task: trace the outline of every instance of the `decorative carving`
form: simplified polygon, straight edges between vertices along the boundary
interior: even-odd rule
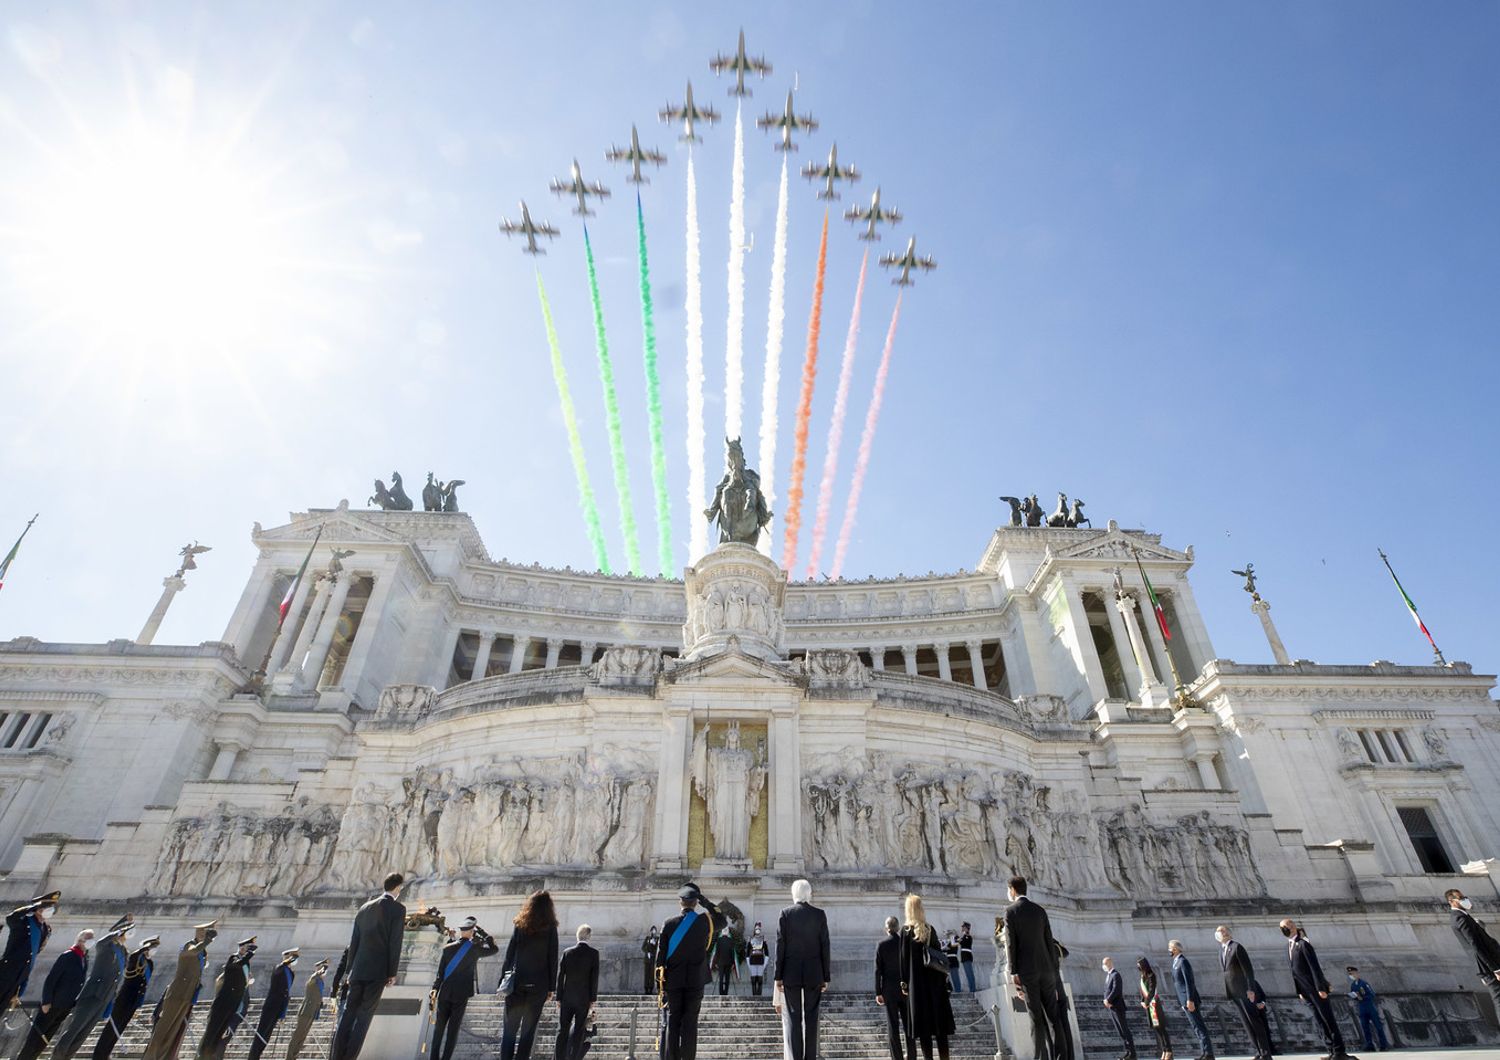
[[[810,686],[816,688],[834,687],[849,688],[864,687],[867,672],[856,653],[850,651],[834,649],[809,650],[805,660],[805,666]]]
[[[53,716],[41,740],[43,746],[54,750],[60,748],[65,742],[75,723],[75,716],[70,713]]]
[[[734,542],[755,546],[761,531],[769,522],[772,515],[760,487],[758,473],[746,467],[741,438],[726,439],[726,472],[717,487],[710,507],[704,511],[705,517],[718,523],[720,543]]]
[[[1434,760],[1446,760],[1448,756],[1446,740],[1442,731],[1432,726],[1425,726],[1419,731],[1427,749]]]
[[[1368,762],[1368,757],[1355,733],[1351,730],[1346,728],[1338,728],[1335,733],[1340,752],[1345,764],[1360,764]]]
[[[695,791],[707,802],[709,830],[714,839],[715,859],[741,862],[750,856],[749,843],[750,822],[758,815],[761,791],[765,784],[767,775],[763,745],[756,754],[740,746],[740,723],[732,720],[726,730],[722,747],[709,747],[709,726],[700,728],[694,741],[692,757],[692,775]]]
[[[1250,850],[1248,834],[1241,828],[1216,823],[1207,810],[1181,817],[1173,824],[1150,819],[1138,805],[1131,805],[1107,818],[1104,823],[1111,879],[1137,897],[1176,893],[1194,897],[1230,898],[1266,894],[1266,886]]]
[[[729,543],[721,545],[688,570],[686,583],[688,610],[682,633],[686,659],[725,651],[731,638],[738,638],[740,650],[767,660],[779,658],[784,631],[782,612],[785,589],[785,574],[771,561],[747,544]]]
[[[412,684],[389,685],[381,691],[374,719],[377,722],[389,722],[413,725],[427,718],[432,711],[437,691],[430,686]]]
[[[661,656],[658,650],[640,647],[625,646],[608,648],[590,671],[593,680],[603,686],[636,686],[653,684],[661,666]]]
[[[274,814],[238,810],[226,801],[208,815],[176,818],[169,828],[148,887],[148,893],[166,896],[226,896],[238,898],[305,894],[323,879],[329,868],[340,823],[335,811],[325,806],[315,806],[304,796],[282,813]],[[367,887],[380,869],[374,867],[362,883]]]

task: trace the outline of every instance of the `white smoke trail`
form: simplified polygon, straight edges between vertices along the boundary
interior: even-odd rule
[[[709,499],[706,493],[704,448],[704,355],[700,244],[696,179],[693,158],[690,150],[687,166],[686,215],[686,376],[687,404],[688,510],[691,529],[689,563],[694,563],[708,552],[708,523],[699,514]]]
[[[744,152],[742,108],[737,106],[733,155],[732,188],[729,218],[729,256],[727,286],[728,297],[725,390],[726,421],[725,431],[728,438],[739,438],[742,434],[743,406],[743,356],[745,231],[744,202]]]
[[[894,307],[861,438],[856,465],[845,510],[844,519],[836,547],[830,578],[837,580],[841,575],[855,523],[865,478],[869,467],[874,438],[884,395],[901,307],[901,295],[899,294]]]
[[[837,467],[859,330],[859,324],[869,255],[867,250],[863,257],[840,370],[820,485],[810,554],[806,578],[816,579],[821,551],[826,537],[828,519]]]
[[[774,513],[775,491],[774,475],[777,445],[780,362],[784,334],[786,265],[788,222],[788,163],[784,155],[779,189],[770,288],[760,431],[759,468],[762,492]],[[769,556],[771,548],[771,534],[763,531],[759,539],[760,552]]]

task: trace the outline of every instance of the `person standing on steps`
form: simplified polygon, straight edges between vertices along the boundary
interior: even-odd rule
[[[659,940],[659,935],[656,926],[653,924],[642,944],[641,949],[643,957],[643,992],[652,996],[656,991],[655,975],[657,966]]]
[[[1486,929],[1483,923],[1472,915],[1472,901],[1455,887],[1443,893],[1451,911],[1451,924],[1453,932],[1475,963],[1477,975],[1491,995],[1496,1011],[1500,1013],[1500,944]]]
[[[1027,897],[1028,884],[1024,877],[1014,876],[1009,880],[1008,889],[1011,900],[1004,913],[1007,959],[1012,975],[1012,985],[1025,1002],[1031,1018],[1034,1053],[1039,1060],[1073,1060],[1073,1045],[1067,1020],[1059,967],[1059,949],[1053,937],[1046,911]]]
[[[1122,975],[1114,966],[1113,958],[1105,957],[1102,961],[1102,968],[1105,974],[1105,983],[1102,1004],[1106,1008],[1125,1049],[1118,1060],[1136,1060],[1137,1055],[1132,1033],[1128,1021],[1124,996]]]
[[[250,984],[249,963],[257,949],[256,936],[252,936],[238,943],[237,952],[229,957],[216,980],[216,988],[199,1048],[199,1060],[221,1060],[231,1038],[242,1021]]]
[[[557,990],[559,1009],[559,1028],[555,1051],[555,1060],[582,1060],[588,1024],[592,1021],[599,990],[600,954],[589,943],[591,928],[585,924],[576,930],[576,944],[563,952],[560,962]]]
[[[1357,966],[1346,966],[1346,972],[1349,982],[1348,996],[1355,1004],[1365,1048],[1373,1050],[1385,1051],[1390,1047],[1379,1012],[1377,996],[1371,985],[1359,976]]]
[[[44,981],[39,1011],[27,1034],[16,1060],[37,1060],[73,1009],[85,982],[89,962],[86,948],[95,935],[91,929],[84,929],[76,936],[74,945],[60,955]]]
[[[727,924],[719,934],[712,958],[712,971],[717,975],[718,991],[719,996],[728,996],[731,981],[737,969],[737,957],[735,940]]]
[[[258,1022],[253,1033],[247,1060],[259,1060],[263,1052],[268,1046],[276,1028],[288,1013],[292,987],[295,980],[294,966],[301,953],[296,947],[282,951],[282,959],[271,974],[271,979],[262,1005]]]
[[[1348,1053],[1330,1001],[1331,985],[1323,973],[1315,951],[1304,930],[1290,918],[1284,918],[1279,926],[1284,936],[1288,938],[1288,955],[1295,991],[1313,1012],[1315,1022],[1319,1025],[1330,1060],[1354,1060]]]
[[[975,993],[977,989],[974,968],[974,958],[973,939],[970,922],[963,922],[957,939],[959,950],[960,967],[969,993]]]
[[[1192,967],[1184,952],[1181,941],[1173,939],[1169,941],[1169,951],[1172,961],[1171,968],[1173,983],[1180,1007],[1184,1014],[1199,1043],[1200,1052],[1196,1060],[1215,1060],[1211,1038],[1201,1013],[1202,1001],[1197,989]]]
[[[530,1060],[537,1027],[545,1004],[555,996],[559,958],[558,922],[552,897],[548,891],[540,890],[529,895],[513,922],[514,929],[507,946],[501,973],[500,993],[505,994],[503,1027],[500,1060]]]
[[[1164,1007],[1159,993],[1157,974],[1147,958],[1143,956],[1138,959],[1137,966],[1140,977],[1139,989],[1141,997],[1141,1003],[1156,1038],[1161,1060],[1173,1060],[1173,1050]]]
[[[324,958],[316,964],[304,990],[302,1003],[298,1010],[287,1050],[285,1060],[297,1060],[310,1032],[311,1026],[321,1015],[324,1001],[330,989],[327,982],[328,960]]]
[[[960,949],[956,933],[950,930],[944,935],[943,949],[947,958],[949,975],[953,994],[962,993],[960,978]]]
[[[1216,929],[1215,937],[1221,948],[1221,964],[1226,997],[1235,1004],[1255,1051],[1255,1060],[1268,1060],[1273,1052],[1263,994],[1255,978],[1253,965],[1247,952],[1233,937],[1227,926],[1221,925]]]
[[[927,921],[921,897],[911,893],[904,901],[905,923],[900,933],[901,987],[908,1018],[908,1035],[920,1044],[924,1060],[932,1060],[934,1039],[940,1060],[949,1060],[949,1040],[956,1030],[949,996],[951,984],[946,973],[946,957],[936,931]]]
[[[915,1044],[910,1032],[905,998],[902,989],[901,939],[899,933],[900,923],[895,916],[885,918],[886,937],[877,944],[874,963],[875,977],[875,998],[877,1005],[883,1007],[887,1022],[889,1047],[892,1060],[915,1060]]]
[[[76,1001],[71,1019],[53,1047],[53,1060],[70,1060],[100,1020],[107,1016],[123,978],[129,958],[126,941],[133,924],[129,913],[114,923],[109,930],[97,940],[92,950],[88,977]]]
[[[9,930],[4,951],[0,956],[0,1013],[4,1013],[16,1005],[24,992],[37,957],[46,944],[51,932],[49,921],[54,916],[61,898],[61,891],[56,891],[35,898],[30,902],[11,911],[4,919]]]
[[[118,1040],[130,1023],[144,999],[154,972],[152,953],[160,942],[159,936],[150,936],[142,941],[139,947],[129,955],[125,968],[123,982],[106,1015],[106,1023],[99,1035],[92,1054],[93,1060],[109,1060]]]
[[[141,1060],[175,1060],[185,1034],[189,1017],[201,989],[203,971],[207,961],[207,949],[217,936],[216,921],[194,926],[194,937],[181,947],[174,975],[157,1004],[153,1030]]]
[[[831,981],[831,945],[826,913],[811,904],[812,888],[808,880],[795,881],[791,889],[792,904],[781,911],[777,931],[775,981],[782,985],[791,1027],[790,1047],[793,1060],[817,1060],[819,1011],[822,993],[826,991]]]
[[[768,962],[770,951],[769,943],[764,935],[762,924],[756,921],[751,939],[747,942],[747,958],[752,996],[758,997],[763,995],[763,985],[766,966]]]
[[[460,923],[457,938],[446,945],[441,953],[429,1000],[433,1013],[433,1029],[430,1060],[451,1060],[467,1005],[476,992],[478,959],[498,953],[498,946],[490,935],[478,926],[476,918],[470,916]]]
[[[662,1047],[663,1060],[696,1060],[699,1013],[708,976],[707,965],[708,947],[715,936],[709,915],[697,909],[701,894],[696,885],[689,883],[679,891],[680,914],[666,921],[660,933],[661,944],[659,970],[668,1015]]]
[[[386,987],[395,985],[400,962],[402,938],[407,913],[398,896],[405,882],[402,873],[392,872],[385,877],[381,894],[365,903],[356,915],[347,952],[347,993],[340,1011],[328,1060],[357,1060],[377,1005]]]

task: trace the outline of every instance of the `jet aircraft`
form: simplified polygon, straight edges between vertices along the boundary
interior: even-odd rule
[[[570,179],[565,182],[555,178],[551,183],[550,188],[555,194],[576,196],[577,205],[572,212],[586,218],[594,213],[588,207],[587,200],[589,196],[601,198],[609,197],[610,191],[597,181],[591,184],[584,181],[578,161],[575,159],[572,164]]]
[[[742,97],[751,95],[751,91],[745,86],[745,73],[750,72],[756,73],[763,78],[771,72],[771,66],[761,57],[749,57],[746,52],[744,30],[740,29],[737,49],[734,56],[729,57],[719,54],[710,62],[710,67],[717,75],[731,70],[736,76],[736,84],[729,89],[729,94]]]
[[[683,131],[679,138],[682,142],[696,142],[702,140],[695,132],[696,122],[715,123],[719,117],[719,113],[707,104],[701,107],[695,106],[691,81],[687,82],[685,102],[679,107],[670,104],[659,113],[663,122],[670,123],[681,120],[683,125]]]
[[[892,282],[897,285],[910,287],[914,282],[910,276],[912,269],[917,268],[927,271],[936,268],[936,263],[930,255],[918,257],[915,251],[915,236],[909,240],[907,248],[902,254],[887,254],[879,259],[879,264],[885,267],[894,267],[899,269],[900,273]]]
[[[843,180],[852,182],[859,180],[859,171],[852,165],[840,166],[837,159],[837,147],[835,142],[831,147],[827,164],[820,166],[815,163],[808,163],[802,171],[804,176],[811,180],[822,180],[826,182],[824,189],[818,193],[818,197],[824,199],[835,199],[840,196],[834,185],[836,181]]]
[[[630,148],[612,147],[606,154],[608,161],[625,162],[631,167],[631,174],[626,178],[629,182],[639,184],[649,183],[649,178],[642,175],[641,168],[643,162],[650,162],[658,166],[663,165],[666,160],[664,155],[654,149],[642,149],[639,143],[637,127],[633,125]]]
[[[525,238],[527,245],[522,248],[523,252],[535,255],[545,254],[545,248],[539,246],[537,239],[539,235],[554,239],[558,234],[557,229],[546,223],[536,223],[532,218],[526,204],[523,200],[520,204],[521,220],[518,224],[507,219],[501,219],[500,228],[507,236],[519,234]]]
[[[881,189],[876,187],[869,208],[864,210],[857,206],[851,206],[845,213],[845,219],[851,222],[867,222],[866,232],[860,233],[859,239],[870,241],[879,240],[880,236],[876,229],[878,223],[895,224],[901,222],[902,214],[893,208],[881,207]]]
[[[793,98],[793,91],[789,89],[784,112],[779,115],[769,111],[756,122],[761,129],[777,128],[781,131],[781,142],[776,145],[779,151],[796,150],[798,146],[791,141],[793,133],[799,131],[810,133],[818,127],[817,121],[810,115],[798,115],[794,113]]]

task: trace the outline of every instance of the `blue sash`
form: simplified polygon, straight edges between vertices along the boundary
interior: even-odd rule
[[[468,940],[464,940],[459,947],[449,962],[445,967],[443,973],[443,978],[446,980],[456,971],[464,957],[472,947],[472,942]]]
[[[669,941],[667,951],[667,957],[669,960],[699,914],[695,910],[688,910],[673,933]]]
[[[117,953],[116,957],[118,970],[122,974],[126,966],[126,952],[124,946],[117,946]],[[103,1019],[108,1019],[111,1014],[115,998],[111,997],[104,1010],[101,1017]]]
[[[326,989],[323,977],[318,977],[317,982],[320,1000],[319,1007],[314,1013],[312,1018],[315,1022],[321,1014],[321,1002],[326,996]]]

